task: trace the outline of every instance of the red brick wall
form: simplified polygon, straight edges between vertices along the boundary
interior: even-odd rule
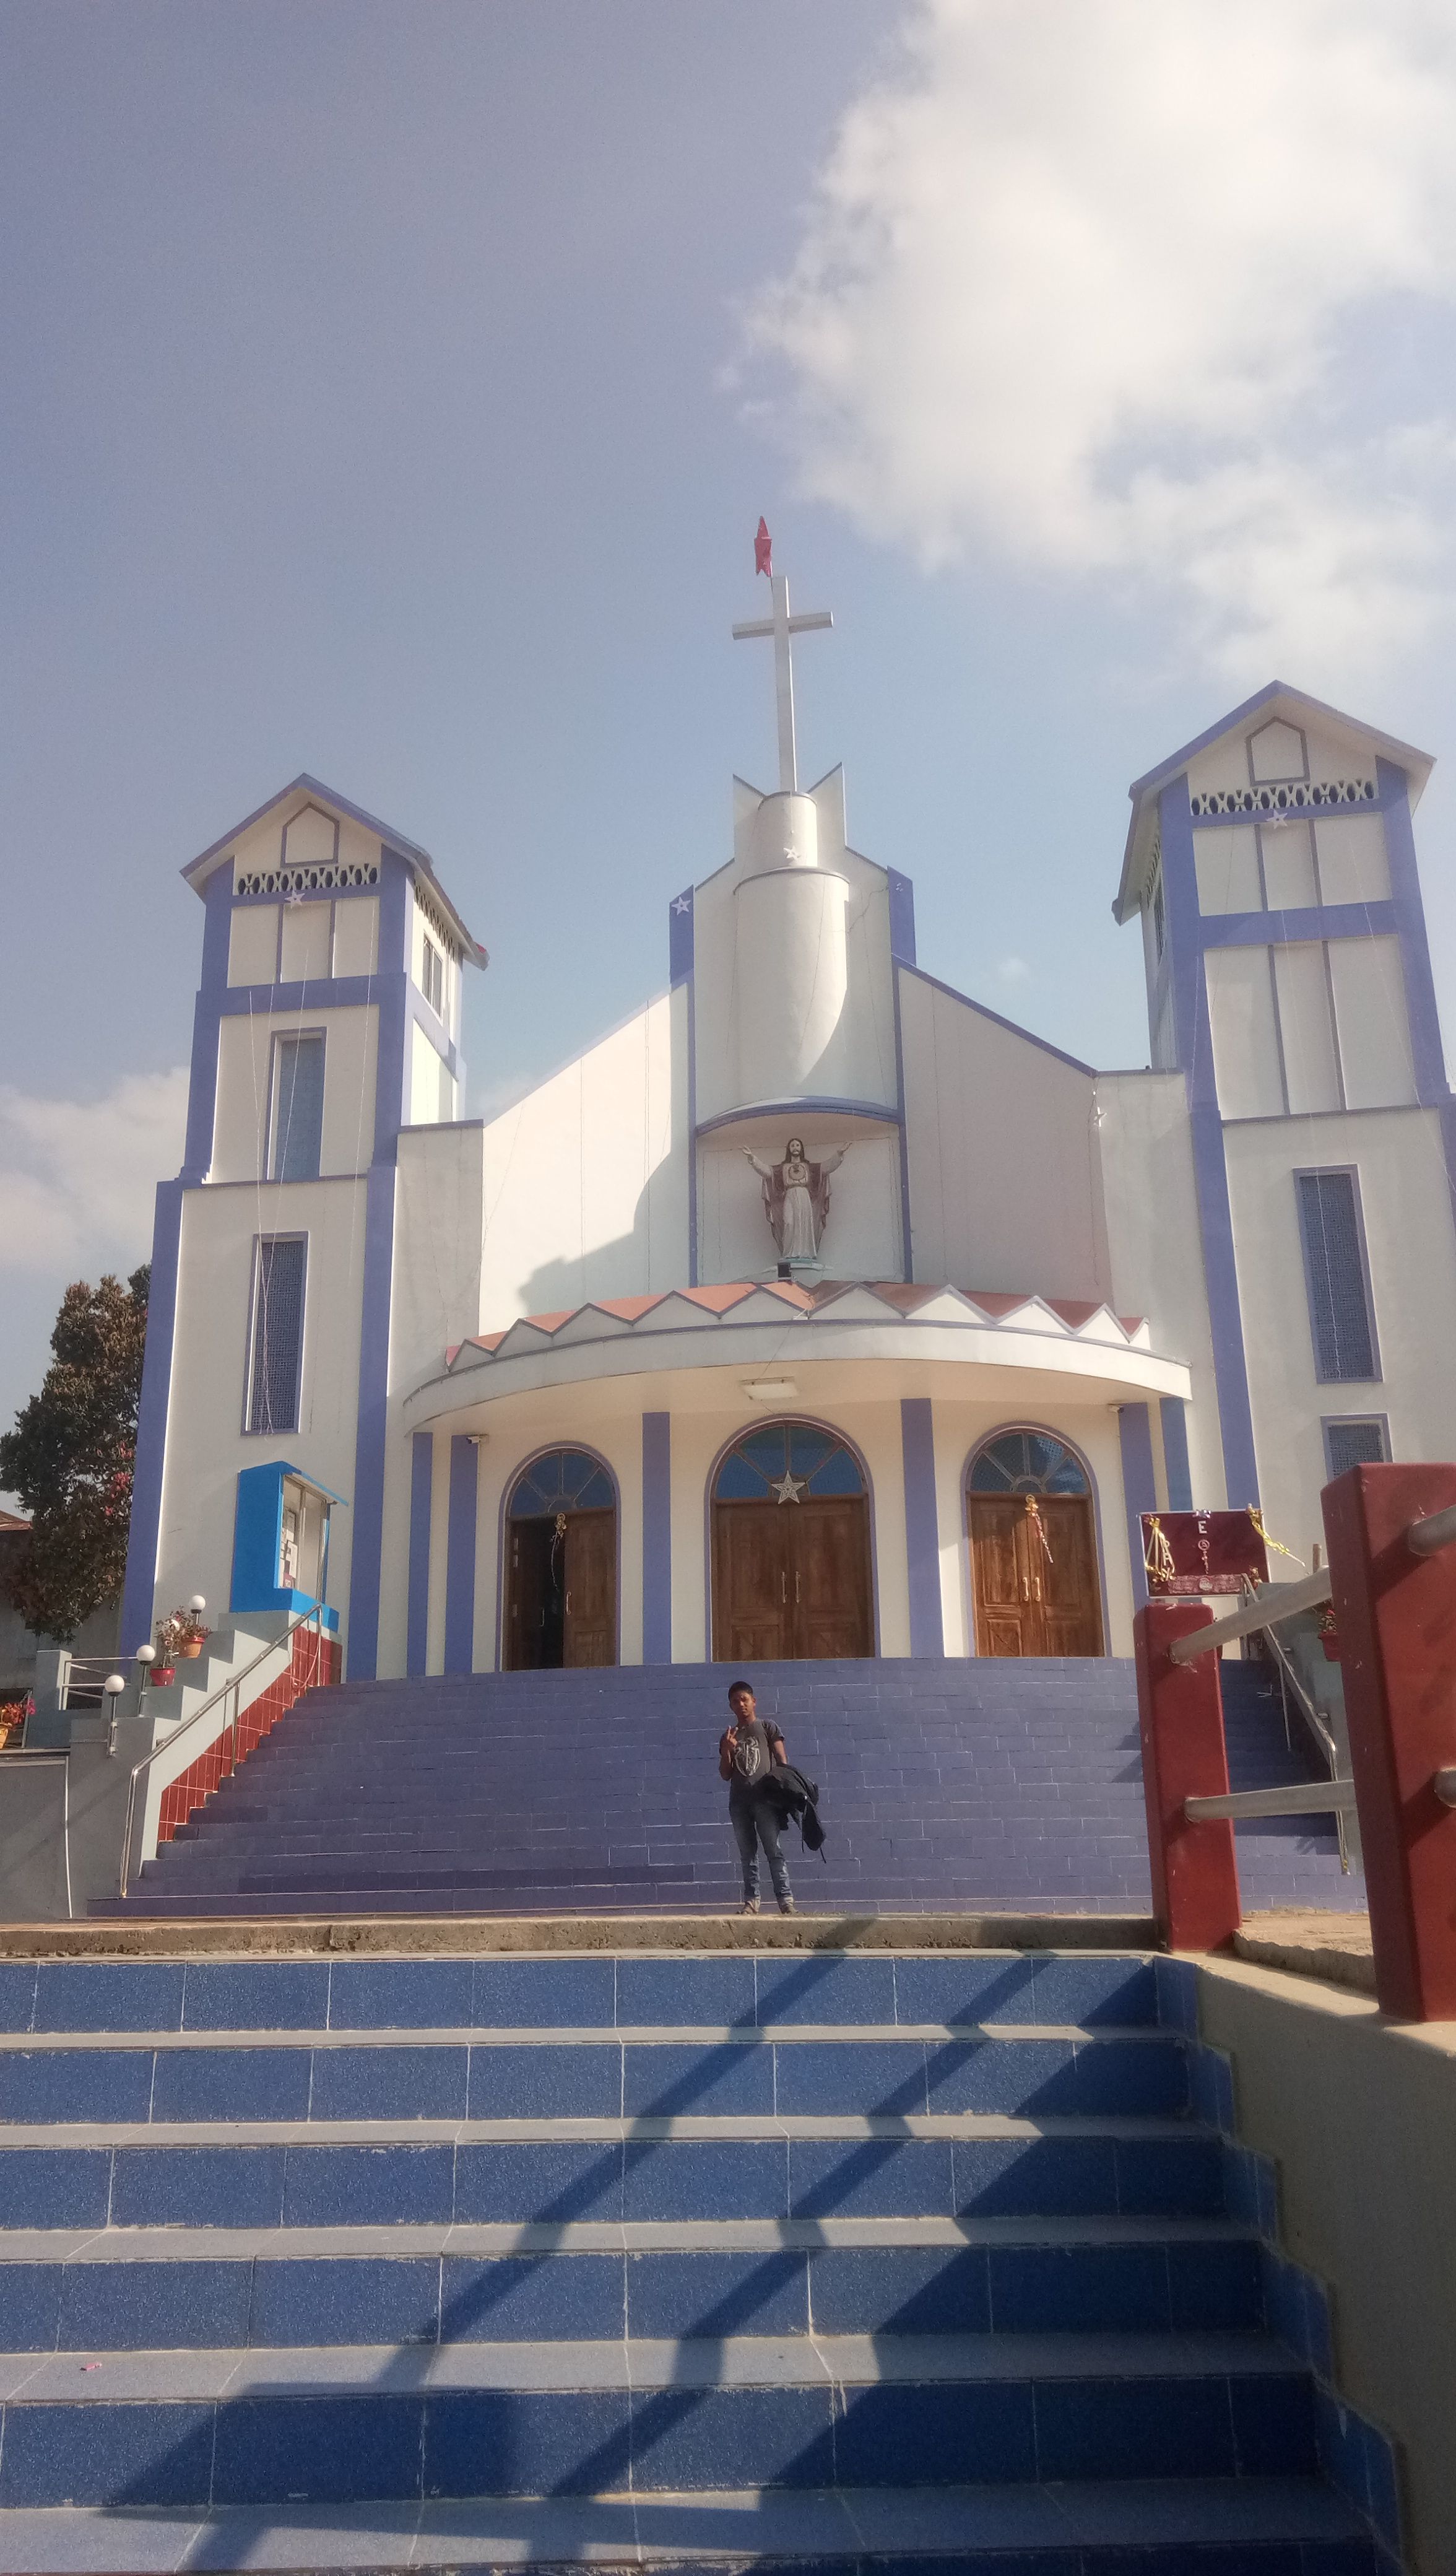
[[[244,1761],[306,1689],[338,1682],[340,1653],[338,1641],[300,1627],[292,1638],[292,1667],[243,1709],[235,1731],[227,1727],[162,1793],[158,1838],[159,1848],[214,1793],[224,1779]]]

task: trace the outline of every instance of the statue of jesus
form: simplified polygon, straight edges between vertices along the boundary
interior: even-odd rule
[[[783,1162],[775,1166],[764,1162],[748,1148],[741,1149],[763,1183],[764,1209],[782,1261],[812,1263],[817,1259],[830,1205],[829,1176],[841,1166],[847,1149],[841,1148],[820,1162],[807,1161],[802,1138],[790,1137]]]

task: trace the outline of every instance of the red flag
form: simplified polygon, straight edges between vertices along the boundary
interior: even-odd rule
[[[771,538],[764,519],[761,515],[755,539],[755,574],[765,574],[772,578],[771,547]]]

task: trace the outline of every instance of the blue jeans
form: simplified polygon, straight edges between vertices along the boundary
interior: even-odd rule
[[[788,1868],[780,1845],[780,1823],[776,1811],[766,1799],[760,1798],[750,1805],[730,1807],[730,1821],[740,1857],[745,1900],[757,1898],[759,1882],[758,1848],[760,1843],[767,1858],[771,1883],[776,1899],[782,1900],[790,1894]]]

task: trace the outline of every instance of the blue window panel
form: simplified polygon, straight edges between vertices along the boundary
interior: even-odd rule
[[[863,1476],[852,1452],[832,1433],[801,1423],[778,1423],[755,1430],[738,1442],[720,1467],[714,1489],[716,1500],[763,1500],[787,1472],[803,1483],[811,1497],[859,1496],[864,1492]]]
[[[973,1463],[969,1482],[972,1492],[991,1494],[1017,1493],[1087,1495],[1090,1487],[1085,1472],[1073,1454],[1052,1435],[1032,1430],[1019,1430],[1000,1435],[981,1451]]]
[[[1328,1472],[1331,1480],[1359,1463],[1383,1463],[1388,1455],[1384,1420],[1378,1416],[1364,1419],[1328,1420],[1324,1426]]]
[[[562,1449],[537,1460],[521,1476],[512,1492],[508,1516],[512,1518],[550,1517],[560,1512],[613,1507],[615,1495],[610,1476],[598,1461],[583,1452]]]
[[[317,1034],[279,1037],[275,1042],[274,1119],[272,1177],[285,1181],[317,1178],[320,1172],[324,1070],[324,1036]]]
[[[262,1238],[257,1245],[252,1344],[249,1377],[247,1431],[268,1434],[297,1429],[302,1354],[306,1243],[302,1237]]]
[[[1373,1380],[1378,1375],[1371,1318],[1365,1286],[1354,1175],[1347,1171],[1300,1173],[1296,1175],[1317,1376],[1321,1382]]]

